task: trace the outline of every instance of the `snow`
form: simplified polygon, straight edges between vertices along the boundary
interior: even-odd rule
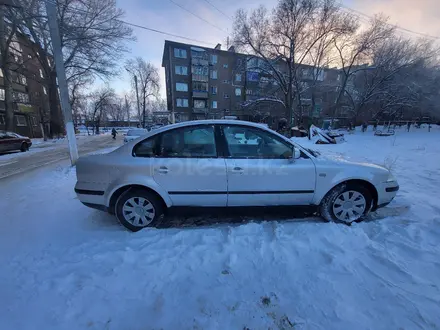
[[[372,215],[371,220],[350,227],[321,221],[317,218],[295,219],[255,216],[241,223],[218,215],[219,224],[209,224],[210,219],[176,218],[170,228],[148,229],[134,234],[124,230],[111,215],[82,206],[74,194],[75,168],[68,168],[67,161],[19,177],[0,181],[0,270],[0,329],[303,329],[436,329],[440,324],[440,206],[438,201],[440,177],[440,130],[436,128],[431,132],[418,130],[408,133],[402,129],[391,137],[375,137],[372,132],[347,134],[345,143],[338,145],[312,145],[326,156],[390,165],[402,188],[390,206]],[[300,143],[308,144],[308,140],[299,138]]]

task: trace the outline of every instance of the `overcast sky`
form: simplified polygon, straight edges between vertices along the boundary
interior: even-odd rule
[[[227,35],[231,32],[232,22],[231,18],[238,8],[255,8],[262,4],[271,9],[278,0],[258,0],[254,1],[248,0],[117,0],[118,6],[126,12],[125,20],[132,23],[207,42],[204,46],[214,47],[217,43],[221,43],[225,48]],[[342,0],[343,5],[368,15],[376,13],[382,13],[390,17],[390,22],[404,28],[431,35],[440,37],[440,0]],[[161,94],[165,98],[165,89],[164,70],[161,66],[164,39],[187,42],[180,39],[166,36],[137,28],[133,28],[133,32],[136,37],[137,41],[129,45],[130,51],[125,58],[129,58],[139,56],[159,67],[161,78]],[[124,95],[130,88],[130,77],[124,72],[118,79],[114,79],[111,84],[119,94]],[[178,4],[211,23],[211,25],[185,11],[177,6],[173,2]],[[211,3],[222,11],[224,15],[208,3]]]

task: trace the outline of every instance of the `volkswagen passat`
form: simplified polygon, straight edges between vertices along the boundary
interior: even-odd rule
[[[361,220],[372,210],[386,205],[394,198],[399,187],[395,179],[387,169],[374,165],[331,160],[321,156],[316,152],[301,146],[260,124],[231,120],[206,120],[186,122],[166,126],[148,133],[108,154],[81,157],[77,164],[77,181],[75,189],[80,201],[86,205],[113,213],[126,228],[136,231],[148,226],[154,226],[166,209],[175,206],[220,207],[298,205],[315,206],[317,211],[325,220],[348,223]]]

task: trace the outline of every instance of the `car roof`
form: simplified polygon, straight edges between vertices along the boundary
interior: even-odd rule
[[[228,120],[224,119],[213,119],[209,120],[202,120],[186,121],[174,124],[166,125],[162,127],[159,129],[155,130],[155,134],[164,131],[176,128],[183,127],[202,125],[212,125],[216,124],[231,125],[242,125],[256,127],[264,127],[266,126],[261,123],[256,123],[247,121],[243,121],[231,119]]]

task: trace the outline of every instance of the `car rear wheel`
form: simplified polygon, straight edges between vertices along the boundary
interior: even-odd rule
[[[365,216],[370,212],[372,205],[372,198],[368,189],[361,185],[355,185],[343,184],[334,188],[325,196],[320,205],[320,214],[325,220],[330,221],[344,223],[349,225],[354,222],[362,221]]]
[[[23,142],[20,149],[22,151],[20,152],[25,152],[29,150],[29,147],[27,143],[25,142]]]
[[[116,203],[115,208],[116,215],[121,224],[128,229],[134,232],[136,232],[146,227],[154,227],[157,223],[158,219],[163,215],[163,205],[156,195],[148,191],[136,188],[131,188],[121,194]]]

